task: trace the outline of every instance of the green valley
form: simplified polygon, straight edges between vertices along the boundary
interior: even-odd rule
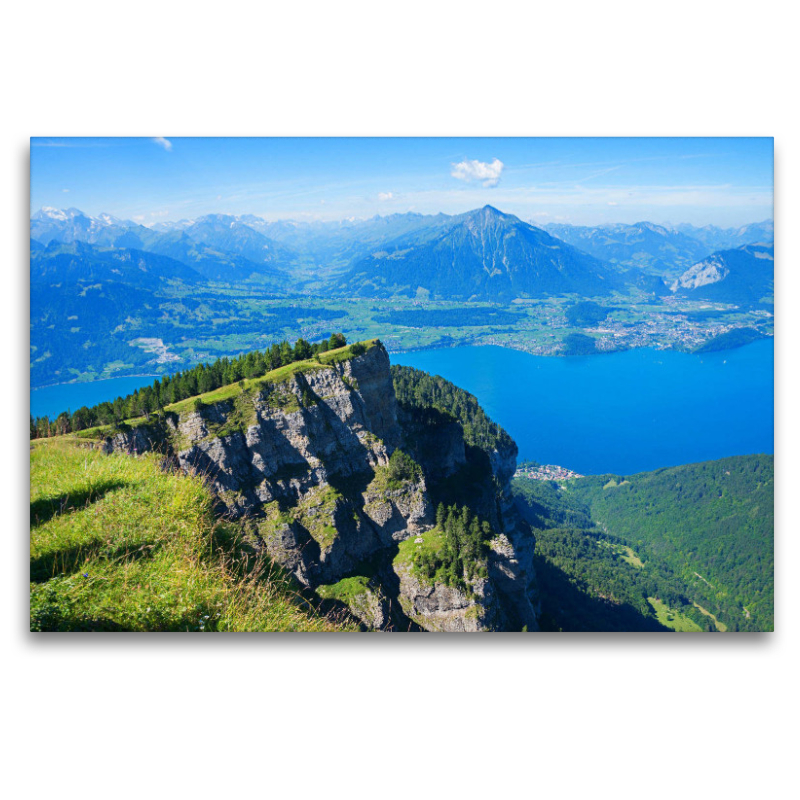
[[[626,476],[591,476],[556,483],[517,478],[513,484],[519,507],[535,530],[537,541],[537,571],[551,590],[543,589],[543,612],[557,630],[609,629],[609,616],[630,616],[632,608],[641,615],[640,625],[657,623],[675,630],[757,631],[774,629],[773,534],[774,460],[772,455],[740,456]]]

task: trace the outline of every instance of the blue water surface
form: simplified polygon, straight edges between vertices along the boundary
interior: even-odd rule
[[[490,417],[503,426],[518,443],[521,459],[557,464],[588,474],[611,473],[623,474],[735,455],[774,451],[773,385],[774,340],[768,338],[737,349],[699,355],[641,349],[612,354],[564,358],[538,356],[499,347],[458,347],[391,355],[391,362],[411,366],[442,376],[475,395]],[[115,399],[153,382],[154,375],[46,387],[31,392],[31,414],[55,417],[58,413]]]
[[[392,354],[391,361],[442,376],[475,395],[489,416],[505,428],[518,444],[521,458],[565,466],[584,474],[614,473],[623,475],[657,468],[745,454],[774,452],[773,374],[774,340],[765,339],[737,349],[699,355],[642,349],[610,354],[565,358],[536,356],[500,347],[462,347]]]
[[[73,412],[84,406],[90,407],[105,401],[112,401],[120,396],[124,397],[136,390],[153,383],[157,376],[139,376],[135,377],[123,377],[83,383],[65,384],[41,388],[30,391],[30,412],[34,417],[47,416],[52,419],[62,412],[68,410]]]

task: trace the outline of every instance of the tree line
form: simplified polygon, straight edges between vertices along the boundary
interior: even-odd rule
[[[487,416],[474,396],[444,379],[410,367],[392,365],[391,370],[396,397],[402,407],[419,411],[433,408],[458,420],[463,428],[465,441],[490,453],[494,450],[514,448],[515,444],[507,432]]]
[[[152,385],[143,387],[126,396],[103,402],[91,407],[83,406],[74,412],[64,411],[52,420],[48,416],[30,417],[30,438],[35,439],[75,432],[100,425],[115,425],[125,420],[163,412],[164,408],[173,403],[251,378],[258,378],[273,370],[292,363],[313,358],[319,354],[345,346],[347,342],[343,333],[334,333],[328,338],[313,344],[300,337],[292,346],[286,339],[262,351],[252,351],[233,358],[223,357],[211,363],[202,363],[188,369],[155,380]]]

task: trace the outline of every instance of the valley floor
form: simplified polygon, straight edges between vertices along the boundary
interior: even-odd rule
[[[773,335],[773,314],[765,308],[746,310],[731,305],[638,295],[594,299],[610,313],[604,321],[579,325],[570,324],[567,312],[580,298],[566,297],[516,301],[508,305],[399,298],[390,300],[300,295],[281,299],[254,285],[211,284],[199,296],[177,286],[164,293],[159,308],[147,312],[131,310],[110,333],[96,330],[91,307],[84,307],[85,297],[49,313],[41,320],[31,318],[31,384],[33,388],[74,381],[87,381],[155,372],[171,372],[204,361],[264,347],[283,338],[316,340],[339,329],[352,341],[380,337],[391,353],[463,345],[497,345],[540,355],[562,355],[617,351],[640,347],[691,351],[719,339],[719,348],[739,345],[742,331],[748,330],[745,340]]]

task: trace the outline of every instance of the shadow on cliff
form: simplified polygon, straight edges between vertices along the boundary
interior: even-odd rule
[[[475,515],[490,521],[494,528],[501,529],[498,513],[496,489],[490,458],[480,447],[465,445],[466,461],[455,473],[444,478],[435,479],[436,472],[432,471],[429,488],[432,501],[436,507],[441,503],[448,505],[454,504],[467,507]]]
[[[536,555],[535,566],[542,606],[539,622],[542,632],[669,632],[670,630],[651,617],[647,617],[629,604],[616,604],[590,595],[576,587],[562,570]]]
[[[116,489],[125,487],[127,483],[119,481],[105,481],[83,491],[66,493],[61,495],[42,498],[30,503],[30,524],[32,528],[40,526],[56,516],[83,508],[101,499],[108,493]]]

